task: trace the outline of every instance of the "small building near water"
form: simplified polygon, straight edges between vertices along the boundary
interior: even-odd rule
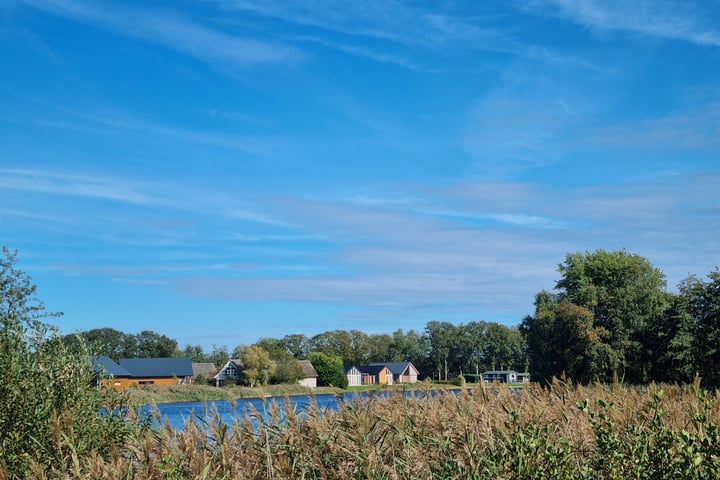
[[[188,358],[169,357],[165,358],[123,358],[117,363],[107,356],[98,356],[93,359],[93,367],[102,378],[103,386],[119,390],[134,385],[174,385],[191,383],[193,376],[192,361]]]
[[[484,382],[489,383],[495,382],[504,383],[514,383],[518,382],[518,373],[513,370],[495,370],[493,371],[487,371],[482,374]]]
[[[169,357],[165,358],[120,358],[119,365],[131,374],[130,380],[132,384],[141,385],[168,385],[188,384],[192,382],[193,375],[193,371],[191,359],[186,357]]]
[[[300,360],[299,362],[303,372],[303,377],[298,380],[298,384],[311,388],[316,388],[318,375],[312,364],[309,360]]]

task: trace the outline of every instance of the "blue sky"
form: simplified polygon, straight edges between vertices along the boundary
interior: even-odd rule
[[[149,328],[177,339],[179,344],[236,345],[292,333],[313,334],[332,329],[359,329],[371,333],[423,328],[429,320],[460,322],[483,320],[515,325],[533,311],[534,294],[558,280],[556,268],[568,252],[623,249],[645,256],[666,274],[670,291],[688,274],[706,275],[720,263],[720,3],[716,1],[595,1],[591,0],[421,1],[246,0],[87,2],[72,0],[0,0],[0,243],[19,251],[21,267],[33,277],[49,309],[66,313],[55,321],[65,333],[107,326],[131,333]]]

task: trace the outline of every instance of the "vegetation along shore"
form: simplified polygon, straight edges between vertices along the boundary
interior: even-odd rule
[[[418,382],[419,390],[407,395],[369,396],[342,403],[337,411],[311,406],[302,412],[276,405],[263,415],[239,418],[230,426],[217,418],[189,419],[182,430],[134,418],[134,404],[306,393],[308,387],[258,384],[254,388],[181,385],[169,387],[132,387],[119,391],[103,387],[87,344],[71,344],[45,319],[50,318],[30,278],[15,267],[16,255],[5,248],[0,263],[0,397],[0,479],[229,479],[242,478],[287,479],[509,478],[566,479],[585,478],[712,479],[720,477],[720,404],[712,345],[717,346],[719,273],[713,271],[708,282],[689,278],[678,295],[661,291],[662,276],[641,257],[622,252],[597,252],[567,256],[557,294],[539,293],[536,315],[526,318],[520,328],[534,381],[516,390],[479,382],[451,393],[441,389],[430,393],[431,379]],[[431,358],[450,362],[452,349]],[[571,372],[583,383],[573,383],[560,372]],[[691,370],[702,373],[685,383]],[[547,346],[555,345],[554,358]],[[669,382],[652,381],[665,376]]]

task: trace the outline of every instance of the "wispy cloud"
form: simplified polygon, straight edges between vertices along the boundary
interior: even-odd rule
[[[530,0],[527,4],[532,7],[550,7],[551,13],[598,31],[623,31],[670,39],[685,41],[701,45],[720,47],[720,32],[717,21],[720,16],[720,6],[715,2],[648,0],[631,1],[619,0],[606,1],[588,0]]]
[[[303,58],[304,54],[293,46],[258,41],[222,31],[181,17],[171,12],[161,12],[156,10],[124,8],[114,4],[101,5],[71,0],[21,0],[26,4],[45,12],[68,18],[75,21],[106,28],[120,34],[159,44],[216,66],[236,68],[268,63],[272,64],[297,62]]]
[[[24,169],[0,169],[0,190],[47,194],[55,196],[84,197],[100,200],[104,200],[151,208],[168,208],[190,212],[212,214],[234,219],[271,225],[289,225],[285,222],[258,212],[245,201],[234,195],[212,191],[206,191],[188,186],[180,186],[154,181],[131,180],[105,175],[85,175],[72,173],[44,171]]]
[[[702,101],[696,104],[679,108],[656,117],[635,119],[589,129],[582,140],[596,145],[600,144],[616,148],[626,148],[669,151],[690,149],[711,150],[715,151],[720,149],[720,100],[711,100],[706,102]]]
[[[481,311],[499,303],[514,311],[530,310],[534,294],[542,288],[552,288],[556,279],[555,267],[569,251],[627,248],[644,256],[667,273],[671,288],[689,271],[705,272],[713,267],[705,264],[720,233],[712,219],[719,206],[711,201],[703,208],[687,205],[686,198],[690,191],[706,191],[710,199],[717,177],[677,176],[621,186],[574,187],[562,190],[539,190],[517,183],[515,191],[523,192],[511,207],[501,199],[494,203],[491,191],[502,192],[509,184],[484,184],[479,190],[486,193],[478,198],[470,184],[456,190],[449,189],[442,196],[426,197],[426,204],[463,206],[450,216],[419,215],[414,205],[382,204],[376,203],[361,205],[332,201],[294,199],[288,213],[309,231],[326,236],[336,247],[316,257],[320,264],[333,265],[336,272],[289,277],[256,275],[242,279],[218,276],[178,280],[177,287],[185,294],[247,300],[328,301],[381,309],[390,304],[410,309],[430,303],[441,305],[449,316],[457,305],[463,311],[469,303]],[[504,203],[506,213],[486,215],[497,220],[497,224],[468,225],[464,217],[476,216],[477,203],[484,195],[483,206],[491,210]],[[569,220],[575,228],[547,228],[548,224],[564,224]],[[687,252],[690,244],[695,252],[704,252],[705,258]],[[562,219],[553,212],[563,211]]]
[[[545,99],[539,100],[520,96],[513,97],[502,92],[481,100],[469,111],[467,124],[460,140],[465,151],[479,162],[478,170],[488,174],[501,176],[558,161],[557,151],[565,147],[565,142],[559,140],[567,137],[568,130],[577,128],[577,117],[568,111],[567,106],[561,100]]]
[[[441,51],[446,55],[455,51],[478,50],[502,53],[516,53],[525,47],[500,29],[482,25],[482,18],[468,18],[465,14],[456,12],[437,4],[431,9],[394,0],[370,0],[358,3],[332,0],[296,1],[286,1],[218,0],[226,9],[250,11],[260,15],[279,19],[287,23],[318,28],[341,35],[342,40],[334,43],[335,47],[353,54],[374,58],[379,61],[394,63],[416,69],[419,63],[387,53],[388,44],[407,47],[412,50],[419,48]],[[360,47],[353,40],[353,36],[378,42],[374,48]]]

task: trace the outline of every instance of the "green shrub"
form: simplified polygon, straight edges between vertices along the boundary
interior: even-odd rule
[[[66,348],[56,329],[40,321],[52,315],[46,312],[43,303],[36,297],[36,288],[25,273],[14,268],[16,254],[3,247],[3,255],[0,259],[0,399],[0,478],[27,478],[29,472],[67,471],[78,466],[81,458],[95,453],[109,459],[126,439],[129,427],[125,420],[124,399],[113,391],[105,391],[98,386],[98,376],[88,353]]]

